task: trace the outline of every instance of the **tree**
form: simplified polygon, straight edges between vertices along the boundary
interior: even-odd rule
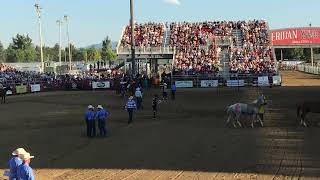
[[[5,50],[1,42],[0,43],[0,62],[5,62],[5,57],[6,59],[5,54]]]
[[[102,41],[102,50],[101,52],[102,60],[106,61],[115,60],[116,58],[116,53],[112,50],[112,46],[111,41],[108,36]]]
[[[17,34],[16,37],[13,37],[12,40],[13,41],[12,46],[13,49],[26,49],[30,47],[32,47],[32,39],[27,35],[28,36]]]

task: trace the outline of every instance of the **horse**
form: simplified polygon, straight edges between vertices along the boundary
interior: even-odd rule
[[[306,115],[309,113],[320,113],[320,102],[304,102],[300,104],[298,104],[297,109],[297,117],[300,118],[300,125],[302,125],[306,127],[308,127],[306,119]]]
[[[254,126],[254,121],[257,120],[258,120],[263,128],[264,125],[261,119],[258,115],[259,111],[259,108],[263,105],[267,105],[264,95],[260,95],[258,99],[252,102],[251,104],[239,103],[234,104],[227,107],[227,111],[228,117],[226,124],[228,125],[232,119],[233,126],[236,128],[237,128],[235,123],[237,123],[239,127],[242,127],[242,125],[239,120],[241,116],[242,115],[251,116],[251,125],[252,129]]]

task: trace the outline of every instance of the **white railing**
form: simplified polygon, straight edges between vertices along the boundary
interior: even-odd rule
[[[117,45],[117,54],[119,49],[120,48],[123,36],[127,26],[124,26],[122,29],[121,35]]]
[[[318,66],[314,66],[307,64],[301,64],[297,65],[297,70],[299,71],[308,73],[313,74],[319,75],[320,73],[320,67]]]
[[[174,54],[174,50],[175,48],[166,46],[168,47],[136,47],[135,49],[135,53],[138,54],[170,54]],[[129,46],[127,47],[119,47],[118,50],[118,54],[131,54],[131,47]]]

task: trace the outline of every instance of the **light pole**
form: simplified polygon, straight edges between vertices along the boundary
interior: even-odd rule
[[[70,71],[72,70],[72,66],[71,62],[72,64],[71,49],[70,39],[69,32],[69,16],[65,15],[64,17],[65,23],[66,21],[67,33],[68,45],[68,49],[69,63],[69,69]]]
[[[311,56],[311,64],[313,68],[314,65],[314,61],[313,52],[312,41],[312,37],[313,35],[311,27],[312,27],[312,25],[310,22],[309,26],[310,28],[309,33],[310,43],[309,41],[310,46]]]
[[[60,20],[58,20],[56,21],[58,26],[59,26],[59,63],[61,67],[62,63],[61,65],[62,61],[61,63],[62,57],[61,58],[62,55],[62,40],[61,35],[62,29],[61,31],[63,22]]]
[[[38,3],[35,4],[36,12],[38,17],[39,31],[40,48],[41,64],[40,72],[44,72],[44,62],[43,47],[42,31],[41,13],[41,11],[42,9]]]
[[[132,75],[135,76],[136,74],[135,57],[135,49],[134,32],[134,0],[130,0],[130,18],[131,34],[131,52],[132,60],[131,58],[132,66]]]

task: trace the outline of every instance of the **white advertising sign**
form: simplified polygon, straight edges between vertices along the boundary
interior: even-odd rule
[[[35,84],[31,85],[31,92],[40,92],[41,91],[40,84]]]
[[[227,83],[227,87],[244,87],[245,86],[244,81],[245,80],[228,80]]]
[[[273,76],[273,85],[280,86],[281,84],[281,76]]]
[[[92,82],[92,88],[95,89],[106,89],[110,88],[110,82],[108,81],[105,81],[101,82]]]
[[[261,76],[263,77],[258,77],[258,86],[269,86],[270,85],[269,82],[268,76]]]
[[[177,88],[192,88],[193,86],[193,81],[176,81],[175,84]]]
[[[218,80],[201,80],[201,87],[218,87]]]

